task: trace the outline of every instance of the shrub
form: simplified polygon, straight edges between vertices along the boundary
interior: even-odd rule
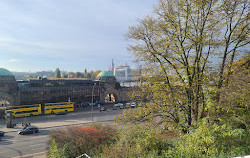
[[[50,153],[50,157],[53,158],[60,158],[64,155],[60,152],[59,151],[58,146],[55,140],[56,139],[52,139],[50,145],[49,151]]]
[[[192,157],[196,158],[209,157],[226,157],[241,156],[250,154],[249,149],[249,142],[248,132],[246,129],[238,128],[233,128],[230,124],[226,123],[222,124],[215,124],[209,123],[205,120],[199,123],[197,128],[190,129],[189,133],[181,135],[175,146],[167,151],[165,157]]]
[[[85,153],[91,156],[97,155],[102,152],[104,146],[112,143],[116,141],[117,133],[116,129],[110,126],[102,126],[99,124],[95,124],[95,125],[84,127],[70,127],[63,130],[56,130],[52,132],[51,137],[52,140],[50,144],[50,153],[51,157],[76,157],[80,155]],[[64,151],[60,153],[59,154],[60,151]]]
[[[144,125],[131,125],[131,126],[121,129],[120,130],[119,137],[120,139],[114,144],[108,147],[109,146],[106,147],[102,156],[103,157],[111,158],[124,157],[160,157],[165,149],[167,149],[169,144],[161,139],[159,137],[160,134],[156,128],[151,128],[150,126]]]

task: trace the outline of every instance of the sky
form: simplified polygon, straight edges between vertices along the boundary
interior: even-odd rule
[[[116,66],[125,63],[131,66],[136,65],[133,61],[134,59],[131,53],[127,49],[129,43],[124,36],[128,31],[129,26],[138,24],[137,20],[143,18],[152,13],[153,6],[157,4],[158,0],[6,0],[0,0],[0,68],[4,68],[11,71],[24,72],[30,72],[52,70],[59,69],[65,71],[84,71],[84,69],[91,70],[100,70],[104,71],[111,68],[112,58]]]

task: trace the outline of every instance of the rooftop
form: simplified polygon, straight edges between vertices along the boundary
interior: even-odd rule
[[[13,75],[9,70],[2,68],[0,68],[0,76],[13,76]]]
[[[109,71],[104,71],[100,72],[97,76],[98,77],[114,77],[113,73]]]

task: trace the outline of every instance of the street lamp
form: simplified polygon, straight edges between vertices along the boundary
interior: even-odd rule
[[[91,112],[92,120],[93,122],[93,108],[94,102],[93,98],[94,94],[94,88],[96,84],[95,82],[92,89],[92,107]]]

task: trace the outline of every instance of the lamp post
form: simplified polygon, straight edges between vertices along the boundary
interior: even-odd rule
[[[93,109],[94,99],[93,101],[94,97],[93,99],[94,95],[94,88],[96,84],[95,82],[92,89],[92,105],[91,109],[92,107],[91,112],[92,120],[93,122]]]

